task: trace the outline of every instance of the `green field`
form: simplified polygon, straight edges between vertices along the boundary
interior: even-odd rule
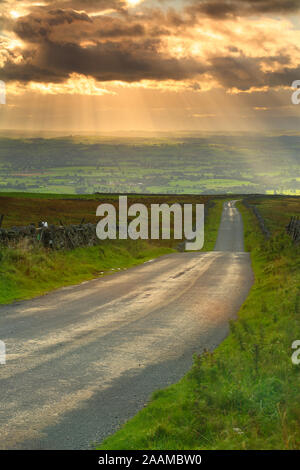
[[[75,194],[112,193],[177,194],[227,194],[231,193],[264,194],[282,193],[300,195],[299,163],[300,135],[234,134],[204,135],[197,136],[177,135],[153,138],[88,136],[71,136],[51,138],[30,137],[9,137],[0,136],[0,192],[21,192]]]
[[[271,233],[275,234],[283,230],[284,228],[289,222],[292,216],[300,216],[300,197],[283,197],[279,196],[274,198],[266,197],[261,197],[249,198],[248,201],[250,204],[254,204],[258,209],[263,217]]]

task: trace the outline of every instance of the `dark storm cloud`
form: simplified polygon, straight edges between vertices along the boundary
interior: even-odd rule
[[[48,22],[49,26],[54,26],[66,23],[70,24],[75,21],[84,21],[91,22],[91,20],[89,16],[84,12],[79,12],[72,10],[67,10],[58,9],[54,10],[50,10],[49,13],[49,17]]]
[[[82,10],[87,12],[98,11],[112,10],[121,11],[126,10],[127,4],[125,0],[52,0],[45,2],[47,8],[55,8],[72,9],[82,11]]]
[[[105,18],[101,22],[100,28],[95,31],[95,37],[102,38],[109,38],[132,37],[140,37],[145,36],[146,31],[144,25],[140,23],[127,24],[116,20],[109,20]]]
[[[74,23],[75,22],[87,22],[91,23],[92,21],[86,13],[81,13],[71,10],[64,10],[59,9],[55,10],[51,10],[45,14],[31,14],[21,18],[14,23],[14,32],[23,40],[31,42],[38,42],[49,35],[55,26]],[[74,30],[74,35],[77,33]]]
[[[9,60],[1,71],[1,78],[8,82],[16,80],[27,83],[31,81],[42,82],[61,83],[68,78],[68,74],[61,71],[57,72],[57,74],[55,70],[50,70],[48,67],[44,68],[38,66],[34,64],[29,61],[25,61],[17,64]]]
[[[63,4],[69,4],[73,8],[80,7],[80,9],[88,11],[91,7],[95,10],[115,9],[119,9],[125,7],[126,5],[126,1],[124,0],[69,0],[63,2]],[[56,3],[55,1],[52,3]]]
[[[186,10],[190,15],[200,14],[209,16],[218,19],[235,16],[253,15],[257,14],[274,13],[291,13],[300,9],[300,0],[231,0],[227,1],[209,0],[193,0],[188,2],[189,4]]]
[[[258,87],[264,85],[264,78],[259,69],[259,59],[243,57],[236,58],[230,57],[212,57],[210,63],[211,63],[210,70],[211,73],[226,89],[235,87],[240,90],[246,90],[252,87]]]
[[[5,80],[34,81],[63,81],[73,72],[92,76],[100,81],[120,80],[130,82],[139,81],[143,79],[163,80],[168,79],[183,80],[205,72],[205,68],[198,61],[188,58],[180,60],[163,54],[158,54],[159,41],[148,39],[138,43],[132,41],[114,42],[107,42],[84,48],[77,44],[61,44],[53,43],[47,40],[37,50],[33,56],[29,57],[21,63],[15,64],[8,62],[2,70],[2,76]]]
[[[214,78],[226,89],[230,89],[235,88],[241,91],[246,91],[252,88],[260,88],[266,86],[272,87],[283,86],[289,87],[296,76],[300,76],[300,66],[294,67],[290,67],[290,58],[285,55],[280,56],[257,58],[251,58],[243,56],[235,58],[230,56],[226,57],[215,57],[211,58],[209,71]],[[262,63],[270,66],[274,66],[280,64],[284,66],[280,71],[264,72],[261,67]]]
[[[131,18],[122,19],[117,17],[103,16],[91,17],[87,13],[68,10],[57,9],[55,10],[34,12],[20,18],[14,22],[13,31],[24,41],[37,43],[44,39],[48,38],[54,42],[63,42],[64,32],[66,38],[66,42],[79,42],[83,39],[87,39],[95,41],[100,38],[142,37],[146,35],[146,31],[144,23]],[[162,30],[152,28],[152,34],[150,29],[149,34],[153,36],[156,32],[157,35],[162,34]],[[70,28],[67,33],[65,28],[69,25],[74,25]]]

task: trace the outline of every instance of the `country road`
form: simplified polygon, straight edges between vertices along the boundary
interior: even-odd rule
[[[234,202],[225,203],[215,252],[206,253],[181,253],[168,255],[140,266],[73,287],[64,288],[39,298],[0,307],[0,340],[5,341],[7,350],[7,364],[0,366],[0,449],[86,449],[110,434],[143,407],[153,391],[179,380],[191,366],[193,353],[215,348],[228,334],[228,321],[234,318],[245,299],[253,282],[250,255],[244,252],[242,220]]]

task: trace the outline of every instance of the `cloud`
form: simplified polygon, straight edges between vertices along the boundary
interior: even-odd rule
[[[267,87],[276,87],[280,86],[289,87],[293,81],[293,77],[300,76],[300,67],[287,67],[290,63],[290,57],[284,56],[252,58],[243,56],[234,58],[230,56],[224,57],[212,57],[209,70],[212,76],[226,89],[236,89],[242,91]],[[264,72],[262,66],[264,64],[273,65],[277,64],[286,65],[280,71]]]
[[[4,80],[35,81],[63,81],[73,73],[84,74],[93,77],[99,81],[106,81],[119,80],[128,82],[139,81],[144,79],[159,80],[171,79],[176,80],[183,80],[203,73],[205,69],[201,62],[190,58],[178,59],[167,54],[159,52],[160,43],[159,39],[144,39],[137,42],[128,39],[121,42],[117,41],[109,41],[101,42],[85,47],[75,43],[59,43],[50,41],[43,29],[40,29],[38,47],[30,53],[24,54],[22,60],[8,60],[2,70],[1,76]],[[32,30],[22,29],[22,34],[31,39]]]
[[[195,80],[194,91],[202,89],[201,79],[206,83],[210,80],[227,90],[234,89],[245,91],[254,88],[285,86],[297,78],[299,57],[291,63],[290,43],[287,38],[289,23],[273,19],[265,20],[260,24],[250,18],[240,18],[240,15],[259,13],[291,12],[299,7],[299,1],[244,0],[223,2],[212,0],[182,2],[183,9],[144,8],[136,12],[127,12],[125,0],[66,0],[48,1],[46,5],[34,6],[24,1],[17,2],[24,8],[27,4],[28,11],[11,23],[12,33],[22,44],[13,47],[2,56],[1,78],[7,81],[61,83],[67,81],[72,74],[86,75],[100,82],[119,81],[130,83],[146,80],[162,81],[173,80],[178,81]],[[113,14],[93,14],[111,8],[115,9]]]
[[[59,9],[55,10],[51,10],[43,15],[35,13],[22,17],[16,21],[13,29],[20,39],[30,42],[35,42],[39,43],[42,39],[48,37],[56,26],[82,22],[87,22],[91,23],[92,21],[86,13],[81,13],[71,10],[62,10]],[[76,35],[76,31],[74,31],[74,36]]]
[[[291,13],[300,9],[300,4],[299,0],[230,0],[226,2],[217,0],[192,0],[187,7],[186,10],[190,15],[195,15],[200,14],[219,19],[224,19],[224,18],[250,15],[256,15],[270,13]]]
[[[138,21],[134,18],[121,18],[109,16],[90,16],[85,12],[81,12],[70,10],[55,9],[48,11],[35,11],[16,20],[13,25],[13,31],[21,40],[37,44],[47,38],[53,42],[67,42],[78,43],[83,39],[94,41],[98,39],[132,37],[141,37],[146,35],[146,30],[145,25],[142,21]],[[156,29],[155,32],[159,34],[162,32]]]

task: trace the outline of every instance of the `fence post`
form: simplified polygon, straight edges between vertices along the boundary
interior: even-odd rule
[[[286,230],[288,234],[292,239],[297,244],[300,239],[300,220],[298,216],[292,216],[290,221],[286,228]]]

